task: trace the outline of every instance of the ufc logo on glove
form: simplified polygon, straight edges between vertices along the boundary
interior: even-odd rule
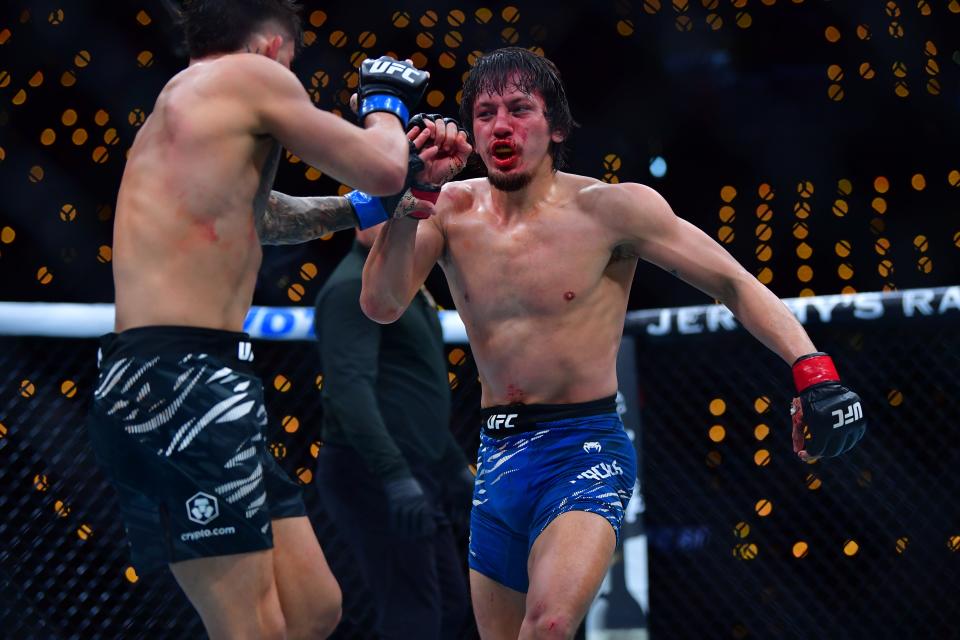
[[[862,418],[863,414],[860,402],[857,402],[847,407],[846,412],[842,409],[835,410],[830,413],[836,418],[836,420],[833,425],[834,429],[850,424]]]
[[[379,59],[374,61],[370,68],[371,73],[382,73],[388,75],[394,75],[399,73],[404,80],[412,84],[419,80],[419,73],[416,68],[396,62],[392,62],[388,60]]]

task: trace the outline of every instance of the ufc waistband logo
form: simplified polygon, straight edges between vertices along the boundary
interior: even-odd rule
[[[252,350],[252,343],[244,341],[238,343],[238,359],[241,361],[252,362],[254,358]]]
[[[388,75],[395,75],[399,73],[404,80],[412,84],[418,81],[419,71],[412,67],[395,62],[375,60],[369,69],[373,73],[382,73]]]
[[[489,416],[485,427],[489,430],[498,430],[501,428],[510,429],[515,427],[512,421],[517,418],[518,414],[496,414]]]
[[[850,424],[862,418],[862,408],[860,402],[856,402],[847,407],[846,411],[839,409],[831,412],[835,419],[836,420],[833,425],[833,428],[838,428],[848,424]]]

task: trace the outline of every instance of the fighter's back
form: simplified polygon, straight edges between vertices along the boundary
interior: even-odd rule
[[[242,83],[250,65],[277,64],[252,54],[233,54],[193,64],[172,79],[160,93],[152,113],[142,127],[130,151],[118,197],[114,237],[114,276],[116,292],[116,330],[148,325],[184,325],[239,330],[251,301],[261,254],[254,222],[254,211],[261,211],[273,179],[279,146],[273,138],[259,132],[258,113]]]

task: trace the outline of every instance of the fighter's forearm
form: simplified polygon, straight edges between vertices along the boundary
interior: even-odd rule
[[[271,245],[296,244],[313,240],[329,233],[354,227],[356,223],[354,208],[346,198],[337,196],[315,197],[295,197],[271,190],[265,210],[256,221],[257,231],[262,244]]]
[[[785,304],[763,285],[752,278],[746,278],[730,287],[729,292],[719,300],[730,309],[745,328],[762,343],[776,353],[790,365],[799,357],[816,350],[812,342],[803,327]]]

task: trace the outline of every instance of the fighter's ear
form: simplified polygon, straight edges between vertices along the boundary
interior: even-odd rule
[[[266,48],[264,54],[272,60],[278,60],[279,52],[284,43],[284,39],[281,35],[277,34],[267,40]]]

